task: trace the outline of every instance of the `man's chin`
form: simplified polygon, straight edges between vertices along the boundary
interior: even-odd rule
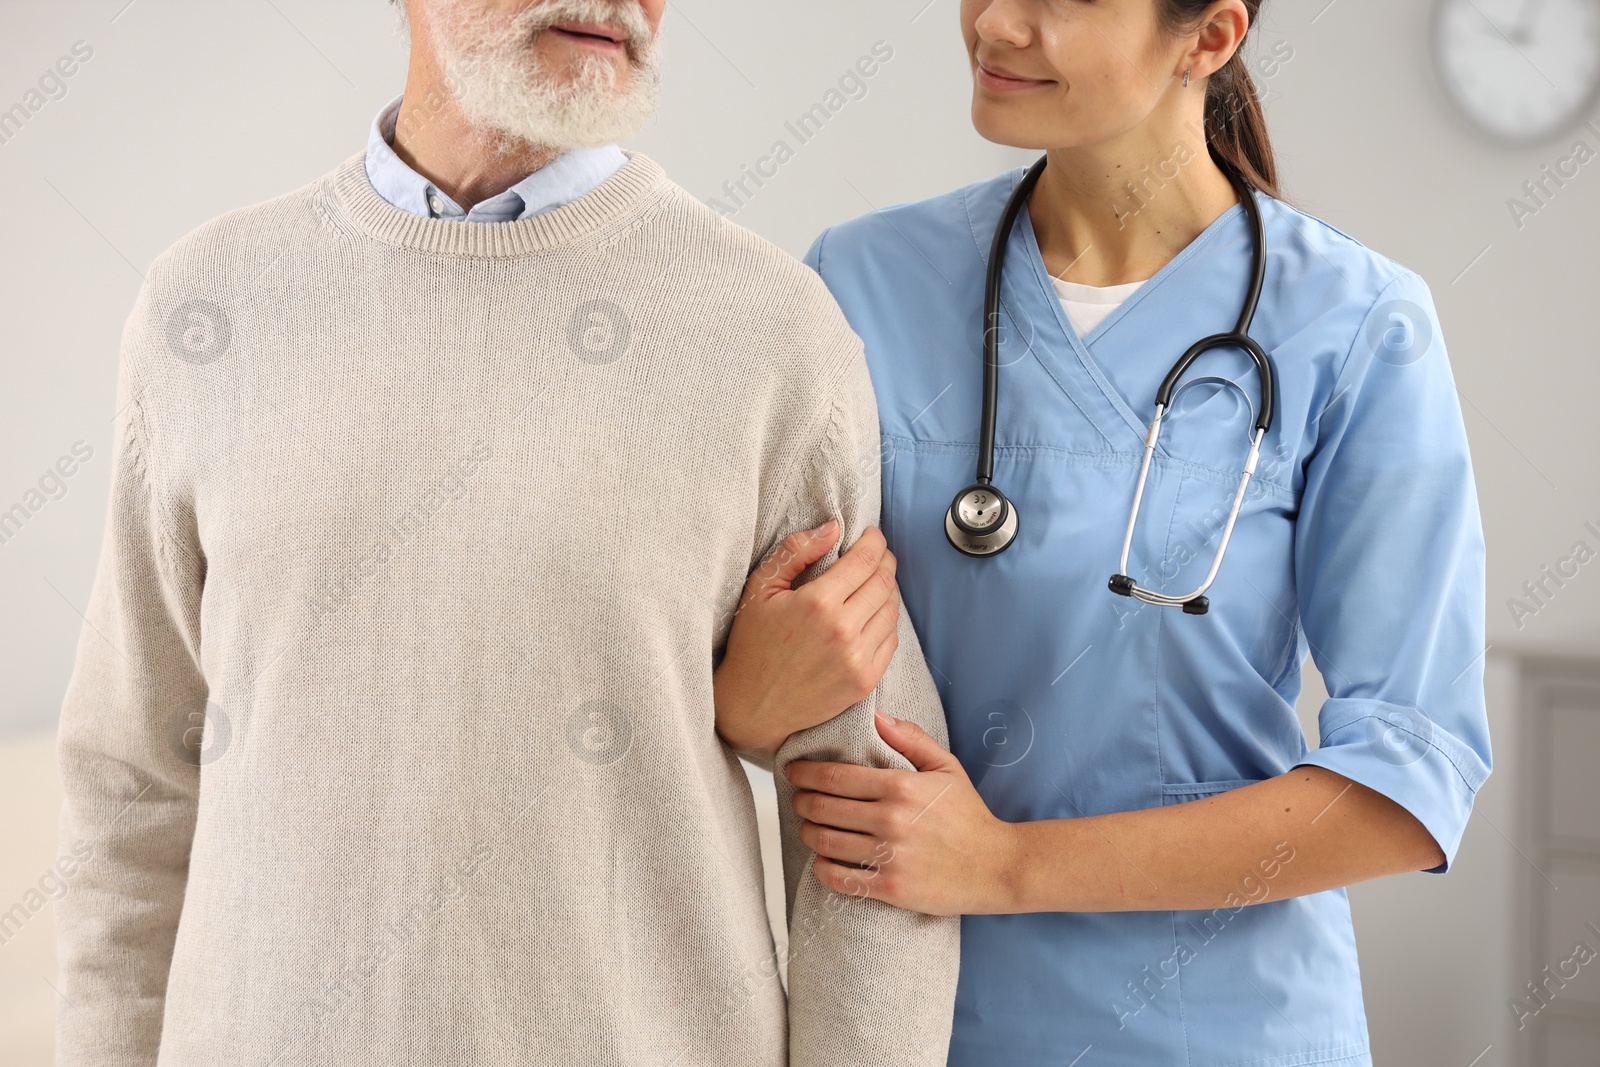
[[[506,125],[480,125],[476,127],[480,132],[479,141],[483,148],[501,158],[518,157],[551,149],[562,152],[574,149],[606,146],[627,139],[641,130],[644,123],[604,125],[582,133],[548,127],[531,127],[514,124]]]
[[[543,110],[534,105],[523,114],[517,106],[500,113],[481,113],[468,116],[486,146],[500,156],[522,154],[533,148],[556,148],[563,151],[576,148],[597,147],[616,143],[640,132],[655,112],[657,102],[653,95],[642,100],[638,96],[639,90],[608,93],[605,102],[584,100],[572,101]]]

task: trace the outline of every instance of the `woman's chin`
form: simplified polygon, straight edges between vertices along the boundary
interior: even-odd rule
[[[1008,108],[996,108],[980,97],[975,97],[972,109],[972,120],[975,131],[985,140],[995,144],[1024,149],[1046,149],[1059,146],[1062,142],[1060,134],[1053,136],[1042,124],[1023,120],[1020,116],[1013,114],[995,114]]]

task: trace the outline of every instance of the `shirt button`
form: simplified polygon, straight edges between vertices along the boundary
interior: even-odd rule
[[[444,209],[443,200],[436,194],[430,194],[429,199],[429,204],[432,210],[437,214],[441,214]]]

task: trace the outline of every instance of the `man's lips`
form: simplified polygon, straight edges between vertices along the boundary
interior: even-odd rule
[[[620,46],[626,43],[627,35],[614,27],[605,24],[585,23],[567,23],[553,26],[548,28],[567,38],[588,44],[604,47]]]

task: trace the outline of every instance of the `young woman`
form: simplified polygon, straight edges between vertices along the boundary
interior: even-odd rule
[[[910,725],[879,719],[879,731],[916,771],[795,762],[787,770],[819,880],[908,909],[965,916],[950,1065],[1097,1064],[1279,1067],[1371,1063],[1346,885],[1395,872],[1447,870],[1491,761],[1482,686],[1484,548],[1467,442],[1430,290],[1417,275],[1280,199],[1264,120],[1241,51],[1258,0],[963,0],[960,19],[974,75],[973,122],[988,140],[1042,151],[1046,161],[1008,228],[1002,217],[1025,169],[833,226],[808,254],[866,346],[883,434],[883,524],[900,591],[944,700],[952,744],[948,753]],[[860,608],[805,622],[778,596],[753,601],[732,628],[722,692],[764,692],[757,733],[774,740],[842,709],[815,703],[859,667],[817,669],[842,632],[861,633],[849,663],[869,662],[883,637]],[[1197,339],[1232,332],[1244,317],[1265,363],[1234,342],[1200,353],[1163,404],[1160,436],[1150,445],[1158,387]],[[1327,683],[1318,747],[1309,751],[1293,709],[1308,649]],[[987,270],[996,229],[1007,231],[995,325],[984,317]],[[996,371],[996,415],[984,419],[985,374]],[[1265,261],[1254,315],[1247,315],[1258,247]],[[737,732],[745,710],[732,701],[718,715]],[[992,470],[984,470],[980,445],[992,425]]]

